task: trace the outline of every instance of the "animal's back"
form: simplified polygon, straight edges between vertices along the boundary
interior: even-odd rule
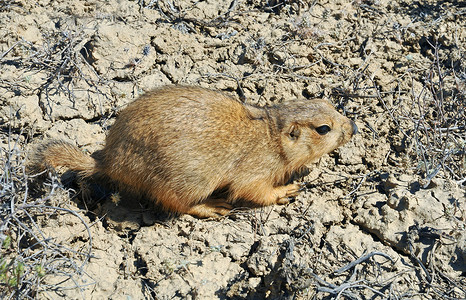
[[[194,87],[169,87],[147,93],[131,104],[119,115],[106,140],[101,168],[107,176],[136,190],[149,191],[150,195],[165,202],[181,202],[190,205],[204,200],[216,189],[229,184],[235,174],[229,172],[243,162],[253,146],[261,142],[261,133],[265,128],[263,122],[251,120],[244,106],[237,101],[220,93]],[[168,197],[175,199],[163,201]]]

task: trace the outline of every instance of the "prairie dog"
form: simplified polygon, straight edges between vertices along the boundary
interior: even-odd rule
[[[35,160],[43,167],[65,166],[85,178],[97,176],[107,178],[125,188],[156,201],[169,211],[204,218],[228,214],[235,200],[243,199],[256,206],[287,203],[288,197],[297,195],[301,188],[299,184],[284,185],[293,173],[347,142],[358,131],[355,123],[336,111],[330,103],[321,99],[289,102],[262,108],[244,104],[221,93],[197,87],[179,86],[166,86],[146,93],[122,110],[108,134],[104,148],[90,156],[83,153],[75,146],[62,141],[52,141],[42,146]],[[217,189],[227,189],[227,199],[213,199],[208,197]]]

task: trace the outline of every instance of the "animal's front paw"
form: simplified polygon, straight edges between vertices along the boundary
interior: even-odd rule
[[[277,188],[277,198],[276,203],[281,205],[289,203],[290,199],[291,198],[297,196],[301,191],[305,189],[306,184],[304,183],[298,183],[294,184],[291,184]]]

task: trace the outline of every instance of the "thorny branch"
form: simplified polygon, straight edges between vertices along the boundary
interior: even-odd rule
[[[79,288],[82,276],[87,276],[83,269],[92,257],[92,236],[90,227],[80,213],[61,206],[51,205],[53,197],[59,186],[52,176],[51,189],[45,197],[31,201],[29,194],[29,185],[30,178],[26,175],[25,154],[19,149],[25,145],[20,141],[21,134],[13,142],[13,136],[10,130],[8,137],[8,146],[2,158],[2,163],[4,167],[0,172],[0,248],[0,262],[1,267],[0,285],[6,286],[5,290],[0,289],[0,296],[5,299],[18,298],[33,298],[39,290],[46,289],[59,291],[68,288]],[[57,215],[66,214],[78,218],[87,234],[87,247],[86,251],[75,250],[46,235],[37,221],[37,217],[43,215]],[[53,284],[46,284],[48,277],[64,277],[60,282]],[[73,282],[72,286],[63,286],[68,281]],[[7,241],[15,241],[13,244]]]

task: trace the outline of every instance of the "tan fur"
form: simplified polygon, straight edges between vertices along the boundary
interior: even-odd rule
[[[33,157],[32,167],[41,169],[48,168],[56,168],[62,166],[64,166],[74,171],[78,172],[81,177],[91,177],[96,171],[95,160],[91,157],[85,154],[77,147],[61,140],[53,140],[40,146]]]
[[[287,197],[296,195],[301,187],[297,184],[284,185],[294,172],[348,141],[357,129],[353,122],[340,114],[326,101],[320,99],[309,101],[295,101],[271,107],[261,108],[245,105],[220,93],[196,87],[168,86],[146,93],[121,112],[107,137],[104,149],[91,158],[72,145],[61,142],[51,142],[43,148],[40,155],[47,166],[55,167],[62,165],[79,172],[80,176],[102,175],[133,191],[146,195],[170,211],[190,214],[200,217],[209,217],[227,214],[236,199],[245,199],[258,206],[262,206],[286,202]],[[228,188],[228,199],[215,200],[208,198],[214,190]],[[327,124],[332,130],[321,136],[315,128]]]

